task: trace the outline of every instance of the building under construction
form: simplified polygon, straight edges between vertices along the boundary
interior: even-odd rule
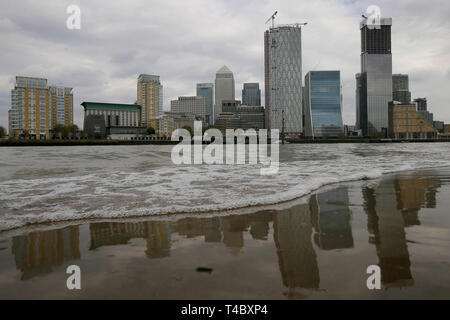
[[[292,136],[300,135],[303,130],[302,97],[302,69],[301,46],[301,26],[305,24],[277,25],[276,27],[273,23],[275,13],[271,18],[272,20],[272,27],[265,31],[264,39],[265,51],[264,49],[265,61],[265,113],[266,129],[278,129]]]

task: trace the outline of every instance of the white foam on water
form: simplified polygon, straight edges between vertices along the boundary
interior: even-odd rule
[[[3,148],[0,161],[11,164],[7,170],[0,168],[0,225],[0,231],[39,223],[91,219],[120,218],[187,213],[204,213],[216,211],[222,212],[240,208],[275,204],[296,199],[329,184],[364,179],[373,179],[385,174],[399,171],[450,166],[450,144],[442,143],[422,144],[344,144],[290,145],[280,146],[280,166],[278,174],[268,176],[260,175],[261,165],[209,165],[175,166],[171,162],[168,146],[123,146],[103,147],[95,152],[90,148],[78,147],[76,155],[72,149],[71,157],[79,158],[70,163],[59,148],[47,149],[44,156],[33,148],[23,149],[24,164],[18,159],[11,163],[13,153],[17,154],[17,148]]]

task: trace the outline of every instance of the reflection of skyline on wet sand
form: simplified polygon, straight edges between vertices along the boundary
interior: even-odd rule
[[[298,297],[293,289],[321,289],[321,269],[317,254],[319,250],[325,254],[330,251],[353,250],[357,244],[352,231],[352,211],[349,186],[341,185],[335,188],[312,195],[306,204],[300,204],[284,210],[268,210],[251,214],[195,218],[185,218],[175,221],[153,220],[141,222],[102,222],[89,224],[89,245],[87,250],[94,253],[103,248],[120,245],[129,246],[132,239],[143,239],[145,244],[142,254],[151,259],[175,258],[173,249],[174,241],[181,241],[193,238],[203,238],[203,244],[225,247],[228,260],[249,253],[245,250],[247,241],[258,241],[263,244],[268,243],[274,244],[281,281],[289,297]],[[369,242],[373,244],[382,274],[383,287],[401,287],[414,286],[414,282],[405,231],[407,227],[421,225],[418,212],[423,208],[436,208],[436,192],[441,185],[438,178],[416,178],[412,176],[399,176],[394,179],[385,179],[373,186],[369,185],[362,188],[363,210],[367,217],[366,231],[369,235]],[[54,267],[71,264],[83,259],[84,249],[79,247],[80,239],[79,225],[55,230],[34,232],[12,238],[12,248],[16,269],[20,271],[22,281],[51,273]]]
[[[371,236],[369,241],[375,244],[379,261],[378,265],[380,266],[382,283],[386,286],[396,286],[401,287],[414,285],[414,280],[410,270],[411,264],[406,239],[405,228],[412,225],[420,225],[418,214],[421,207],[435,207],[436,189],[439,185],[438,179],[429,179],[400,178],[393,181],[389,180],[383,180],[374,188],[367,187],[363,189],[363,194],[365,201],[365,209],[368,216],[368,230]]]

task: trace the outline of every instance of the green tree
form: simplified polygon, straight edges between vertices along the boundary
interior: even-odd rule
[[[69,138],[73,138],[76,137],[79,131],[78,126],[75,124],[71,124],[73,125],[69,125],[67,128]]]
[[[4,127],[0,126],[0,138],[2,138],[6,135],[6,131]]]
[[[53,138],[58,137],[60,139],[62,138],[64,130],[64,126],[61,124],[57,124],[53,127],[52,132],[52,134]]]
[[[153,127],[148,127],[146,130],[147,134],[150,135],[154,135],[156,131],[155,130]]]

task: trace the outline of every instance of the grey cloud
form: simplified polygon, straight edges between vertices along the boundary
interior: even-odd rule
[[[0,2],[0,59],[1,63],[0,76],[3,86],[0,90],[0,125],[7,127],[7,112],[10,102],[10,93],[13,83],[5,83],[5,79],[12,79],[17,75],[28,75],[48,78],[49,83],[74,87],[75,121],[82,126],[83,113],[79,104],[84,100],[131,102],[136,101],[136,78],[141,73],[160,74],[164,87],[165,109],[169,108],[170,100],[180,95],[194,94],[196,82],[213,82],[217,70],[224,64],[229,66],[234,73],[236,81],[236,97],[240,98],[243,82],[257,81],[264,90],[263,33],[267,27],[264,23],[273,11],[278,10],[276,24],[309,21],[303,32],[303,74],[314,68],[341,70],[344,99],[344,121],[351,125],[355,120],[355,75],[359,70],[360,37],[358,28],[360,17],[372,0],[353,1],[333,0],[300,1],[296,0],[274,1],[226,1],[222,0],[158,1],[133,0],[124,2],[73,0],[82,10],[82,30],[67,30],[65,8],[69,3],[57,1],[6,0]],[[450,123],[450,110],[444,105],[448,98],[443,88],[449,87],[450,71],[448,64],[450,51],[448,42],[450,6],[447,2],[433,1],[377,1],[384,15],[393,17],[394,72],[409,73],[413,96],[422,95],[429,97],[434,114]]]

